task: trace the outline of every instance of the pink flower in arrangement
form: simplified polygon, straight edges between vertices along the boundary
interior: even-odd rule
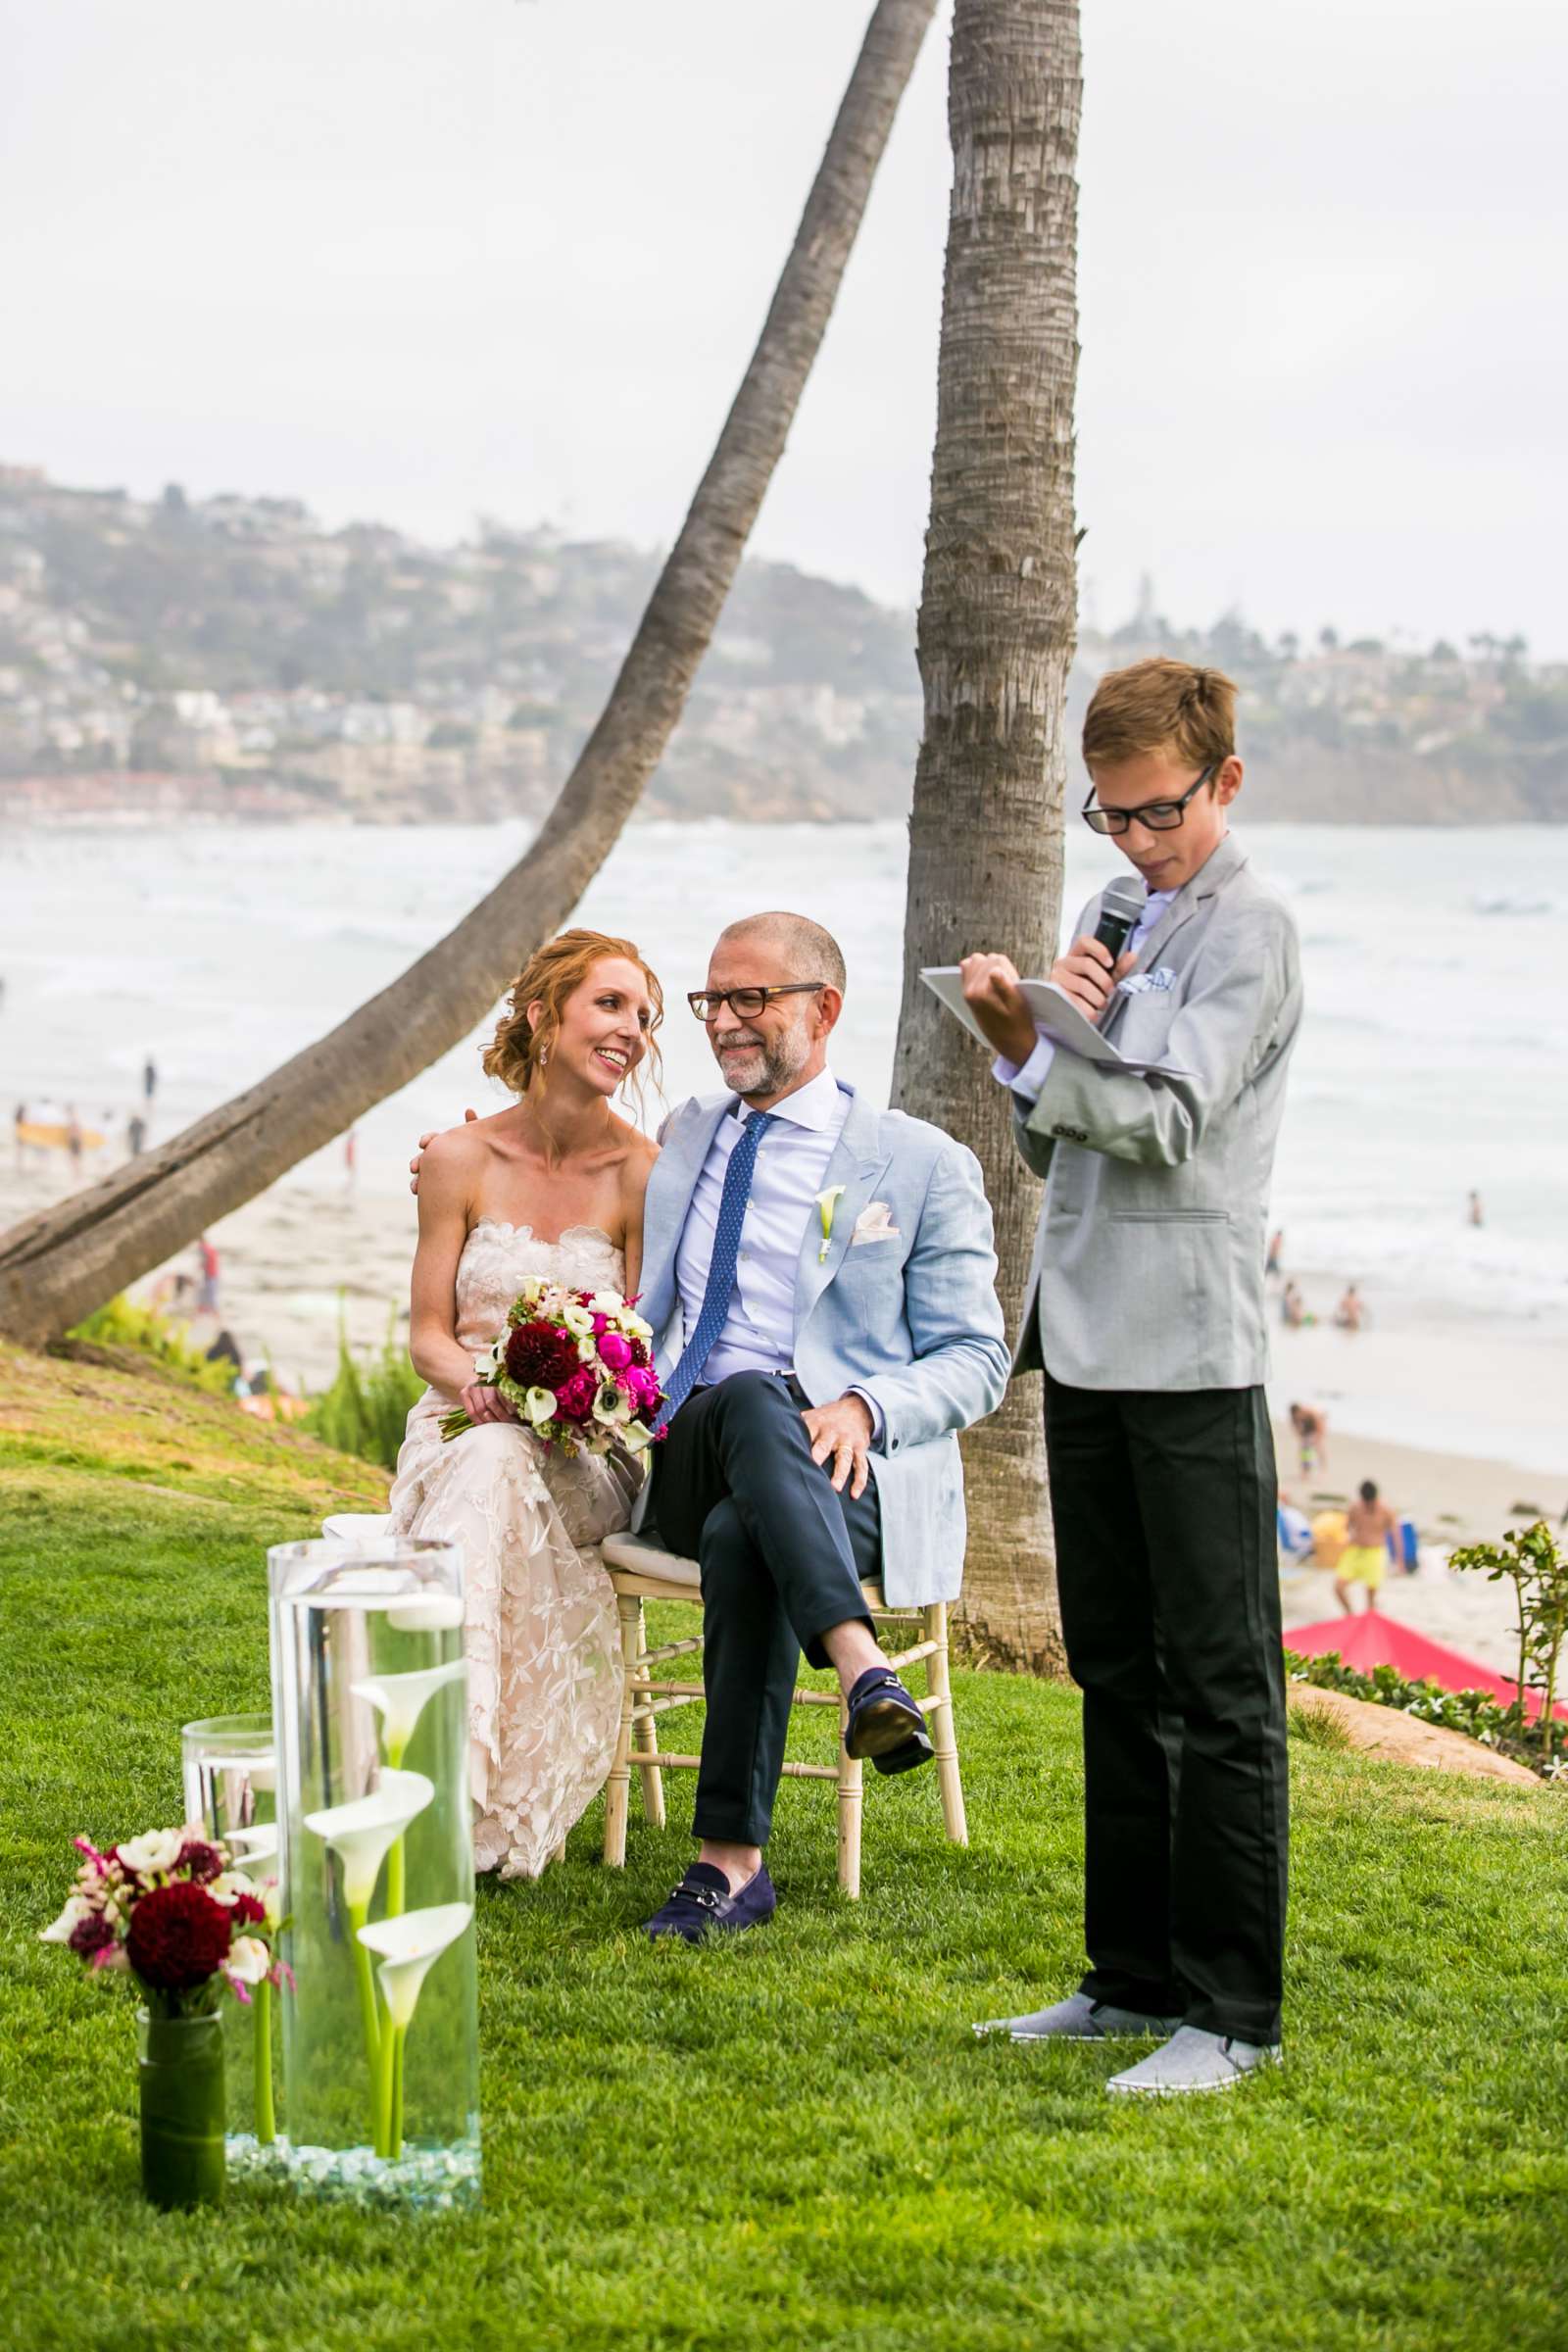
[[[630,1342],[618,1332],[606,1331],[599,1341],[599,1354],[604,1365],[612,1372],[622,1371],[633,1362]]]
[[[577,1423],[586,1422],[591,1418],[598,1389],[597,1376],[590,1366],[581,1365],[555,1391],[558,1414],[564,1420]]]
[[[592,1318],[593,1335],[597,1339],[602,1338],[608,1329],[609,1317],[603,1313],[595,1312]]]
[[[633,1365],[623,1375],[620,1385],[640,1411],[650,1412],[658,1405],[660,1391],[657,1375],[650,1369]]]

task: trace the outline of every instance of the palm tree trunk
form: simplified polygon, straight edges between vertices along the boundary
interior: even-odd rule
[[[1080,94],[1077,0],[956,0],[949,117],[955,160],[940,355],[938,417],[918,641],[925,714],[912,809],[902,1008],[893,1100],[969,1142],[980,1157],[996,1218],[1003,1302],[1015,1335],[1040,1191],[1011,1142],[1008,1101],[982,1053],[919,983],[918,969],[986,947],[1009,953],[1022,971],[1039,973],[1056,939],[1061,890],[1064,690],[1075,638],[1074,460],[1076,154]],[[1017,1383],[1001,1411],[964,1439],[970,1527],[964,1605],[971,1644],[996,1663],[1038,1672],[1063,1671],[1037,1381]]]
[[[561,924],[612,849],[668,742],[714,628],[820,344],[889,132],[936,0],[878,0],[754,355],[677,540],[653,593],[605,709],[530,852],[442,942],[336,1028],[246,1093],[207,1114],[166,1145],[58,1207],[26,1219],[0,1238],[0,1333],[34,1346],[54,1337],[337,1135],[459,1042],[485,1013],[533,948]]]

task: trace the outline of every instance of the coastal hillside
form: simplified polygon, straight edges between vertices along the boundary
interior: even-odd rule
[[[52,483],[38,468],[0,466],[0,813],[39,821],[124,814],[413,822],[540,814],[597,716],[658,570],[658,552],[483,520],[462,545],[437,549],[374,522],[328,530],[294,499],[223,495],[197,501],[172,483],[156,500]],[[1568,665],[1531,664],[1522,639],[1486,636],[1423,649],[1367,639],[1266,640],[1233,612],[1200,630],[1170,624],[1145,593],[1137,614],[1108,634],[1085,631],[1069,693],[1072,732],[1101,670],[1159,650],[1226,666],[1243,684],[1250,810],[1256,818],[1426,823],[1568,820]],[[902,816],[907,807],[921,721],[911,615],[781,564],[745,564],[685,717],[644,803],[651,815],[776,820]]]

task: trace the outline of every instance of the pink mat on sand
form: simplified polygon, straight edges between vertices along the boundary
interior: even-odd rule
[[[1366,1674],[1379,1664],[1387,1664],[1407,1680],[1431,1680],[1446,1690],[1477,1690],[1489,1693],[1504,1706],[1514,1703],[1516,1685],[1472,1659],[1373,1609],[1285,1630],[1285,1646],[1309,1656],[1338,1651],[1345,1664]],[[1538,1693],[1526,1692],[1526,1716],[1539,1715],[1541,1701]],[[1568,1703],[1558,1702],[1552,1711],[1555,1717],[1568,1718]]]

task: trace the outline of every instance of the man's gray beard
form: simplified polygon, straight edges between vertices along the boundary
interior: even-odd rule
[[[744,1096],[778,1093],[792,1082],[808,1056],[809,1045],[790,1036],[771,1046],[760,1042],[751,1050],[761,1057],[763,1075],[760,1081],[744,1084],[721,1064],[721,1072],[728,1090]]]

